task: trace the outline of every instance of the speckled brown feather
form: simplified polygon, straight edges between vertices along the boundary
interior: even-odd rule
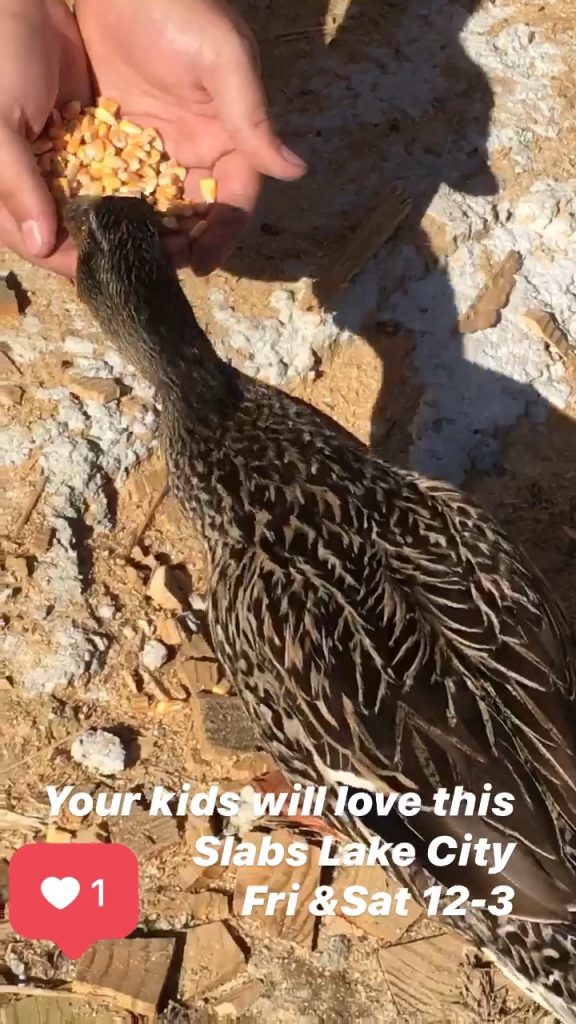
[[[345,775],[371,788],[417,789],[427,807],[436,788],[460,785],[477,792],[485,782],[516,797],[513,817],[439,819],[430,814],[344,823],[349,836],[412,841],[420,853],[419,867],[408,880],[411,885],[463,882],[475,897],[506,881],[517,889],[513,916],[499,919],[475,910],[451,922],[492,953],[509,975],[565,1022],[576,1022],[576,919],[576,741],[574,640],[567,621],[537,573],[488,516],[457,490],[382,463],[335,423],[306,404],[234,370],[220,360],[198,325],[175,276],[164,260],[151,212],[141,201],[113,199],[91,206],[81,217],[78,291],[124,355],[156,385],[162,405],[162,432],[172,487],[203,535],[210,562],[209,615],[215,651],[236,684],[270,752],[291,781],[334,787]],[[520,841],[502,877],[489,876],[478,867],[437,869],[425,861],[428,840],[448,831]]]

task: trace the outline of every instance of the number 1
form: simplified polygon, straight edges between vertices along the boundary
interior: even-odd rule
[[[103,908],[104,904],[104,882],[101,878],[94,881],[91,886],[92,889],[98,889],[98,906]]]

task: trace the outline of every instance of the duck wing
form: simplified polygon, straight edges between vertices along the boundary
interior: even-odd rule
[[[570,628],[541,580],[486,514],[453,489],[387,467],[351,451],[348,459],[358,462],[357,472],[332,476],[319,464],[312,478],[260,519],[254,545],[228,561],[220,582],[238,598],[221,652],[232,674],[242,676],[241,688],[272,752],[292,778],[328,785],[353,781],[357,789],[417,790],[427,811],[407,820],[394,815],[370,824],[372,831],[387,838],[413,840],[424,858],[429,841],[439,835],[518,842],[504,878],[490,875],[481,867],[439,869],[427,864],[431,874],[447,884],[465,880],[473,896],[486,896],[494,885],[507,879],[516,889],[515,913],[535,919],[568,920],[576,895],[576,755],[574,648]],[[486,784],[513,797],[514,809],[510,817],[482,816],[439,817],[431,812],[434,793],[441,787],[450,791],[459,785],[478,795]]]

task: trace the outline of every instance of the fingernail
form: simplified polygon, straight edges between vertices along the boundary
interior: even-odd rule
[[[44,248],[42,235],[39,223],[33,220],[30,220],[23,223],[21,229],[22,236],[27,252],[32,256],[39,256],[43,254]]]
[[[303,170],[307,170],[307,165],[299,156],[286,146],[282,145],[280,150],[283,157],[289,162]]]

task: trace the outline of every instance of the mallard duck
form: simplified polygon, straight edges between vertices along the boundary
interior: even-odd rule
[[[172,489],[201,532],[209,560],[208,616],[214,647],[277,764],[292,783],[328,787],[329,820],[340,784],[365,792],[418,792],[425,810],[419,815],[333,819],[339,831],[367,842],[377,834],[394,843],[410,841],[418,852],[417,866],[395,872],[421,896],[430,883],[464,883],[474,900],[489,899],[495,884],[514,888],[513,911],[500,917],[470,906],[464,916],[444,918],[490,954],[509,977],[562,1021],[576,1023],[576,753],[575,644],[567,619],[535,569],[488,515],[456,489],[382,462],[336,423],[307,404],[235,370],[219,358],[198,323],[163,250],[153,211],[142,199],[105,198],[71,205],[67,219],[79,249],[77,293],[124,356],[156,386],[162,406],[162,434]],[[496,877],[477,865],[437,867],[428,858],[428,842],[448,832],[460,843],[482,839],[518,843],[511,859]],[[480,792],[486,784],[514,798],[513,814],[449,817],[431,814],[433,795],[440,787]]]

